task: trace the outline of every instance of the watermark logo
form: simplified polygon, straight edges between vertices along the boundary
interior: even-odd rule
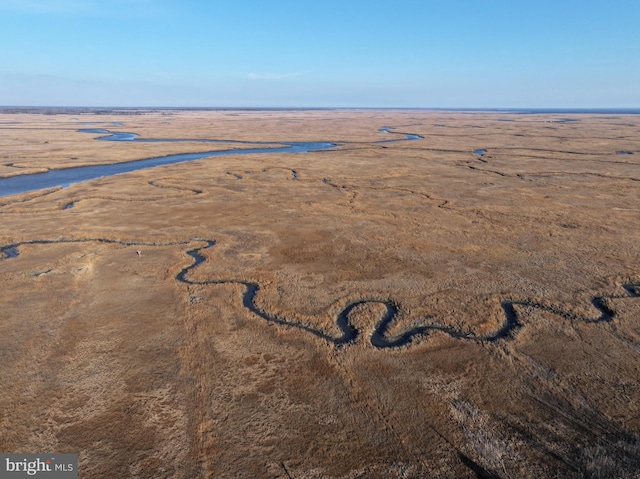
[[[78,479],[78,454],[0,454],[0,479],[27,478],[60,479]]]

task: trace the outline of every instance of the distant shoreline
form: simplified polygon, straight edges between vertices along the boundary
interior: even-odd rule
[[[404,107],[107,107],[53,106],[0,106],[0,114],[32,113],[51,114],[118,114],[129,115],[142,114],[148,112],[179,111],[241,111],[252,112],[271,111],[275,112],[298,111],[422,111],[447,112],[471,112],[517,114],[640,114],[640,108],[426,108],[418,107],[414,108]]]

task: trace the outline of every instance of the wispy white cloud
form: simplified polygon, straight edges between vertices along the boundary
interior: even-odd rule
[[[297,72],[281,73],[282,74],[274,73],[248,73],[246,77],[250,79],[265,80],[280,80],[298,77],[305,75],[309,71],[301,71]]]

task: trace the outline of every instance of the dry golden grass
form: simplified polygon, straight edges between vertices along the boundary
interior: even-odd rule
[[[220,139],[251,141],[331,141],[340,145],[333,150],[301,154],[226,156],[154,168],[50,190],[0,198],[0,246],[15,246],[18,257],[0,257],[0,452],[79,452],[81,477],[349,478],[364,477],[636,477],[640,466],[640,298],[636,298],[640,279],[640,117],[632,115],[579,115],[577,122],[557,122],[566,116],[406,111],[290,111],[286,112],[153,112],[138,116],[6,114],[0,125],[0,177],[82,164],[108,163],[181,152],[229,148],[224,144],[99,142],[75,130],[86,126],[133,132],[147,138]],[[385,312],[385,300],[399,308],[385,335],[396,338],[418,326],[425,330],[402,347],[378,349],[369,340]],[[351,343],[338,345],[327,339],[341,336],[335,317],[354,301],[348,322],[360,333]],[[379,142],[404,136],[377,132],[384,126],[424,137],[418,141]],[[253,302],[260,315],[245,307],[247,284],[259,286]],[[193,268],[194,250],[206,260]]]

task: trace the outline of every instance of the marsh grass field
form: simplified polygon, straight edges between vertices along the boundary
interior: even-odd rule
[[[0,198],[0,452],[78,452],[80,477],[343,478],[637,478],[640,464],[640,115],[370,110],[284,111],[148,111],[135,115],[64,112],[51,115],[20,112],[0,114],[0,177],[182,153],[242,148],[235,142],[332,142],[335,148],[305,153],[231,155],[154,168]],[[137,133],[141,139],[182,139],[178,142],[96,141],[83,127]],[[226,143],[200,143],[203,139],[230,140]]]

